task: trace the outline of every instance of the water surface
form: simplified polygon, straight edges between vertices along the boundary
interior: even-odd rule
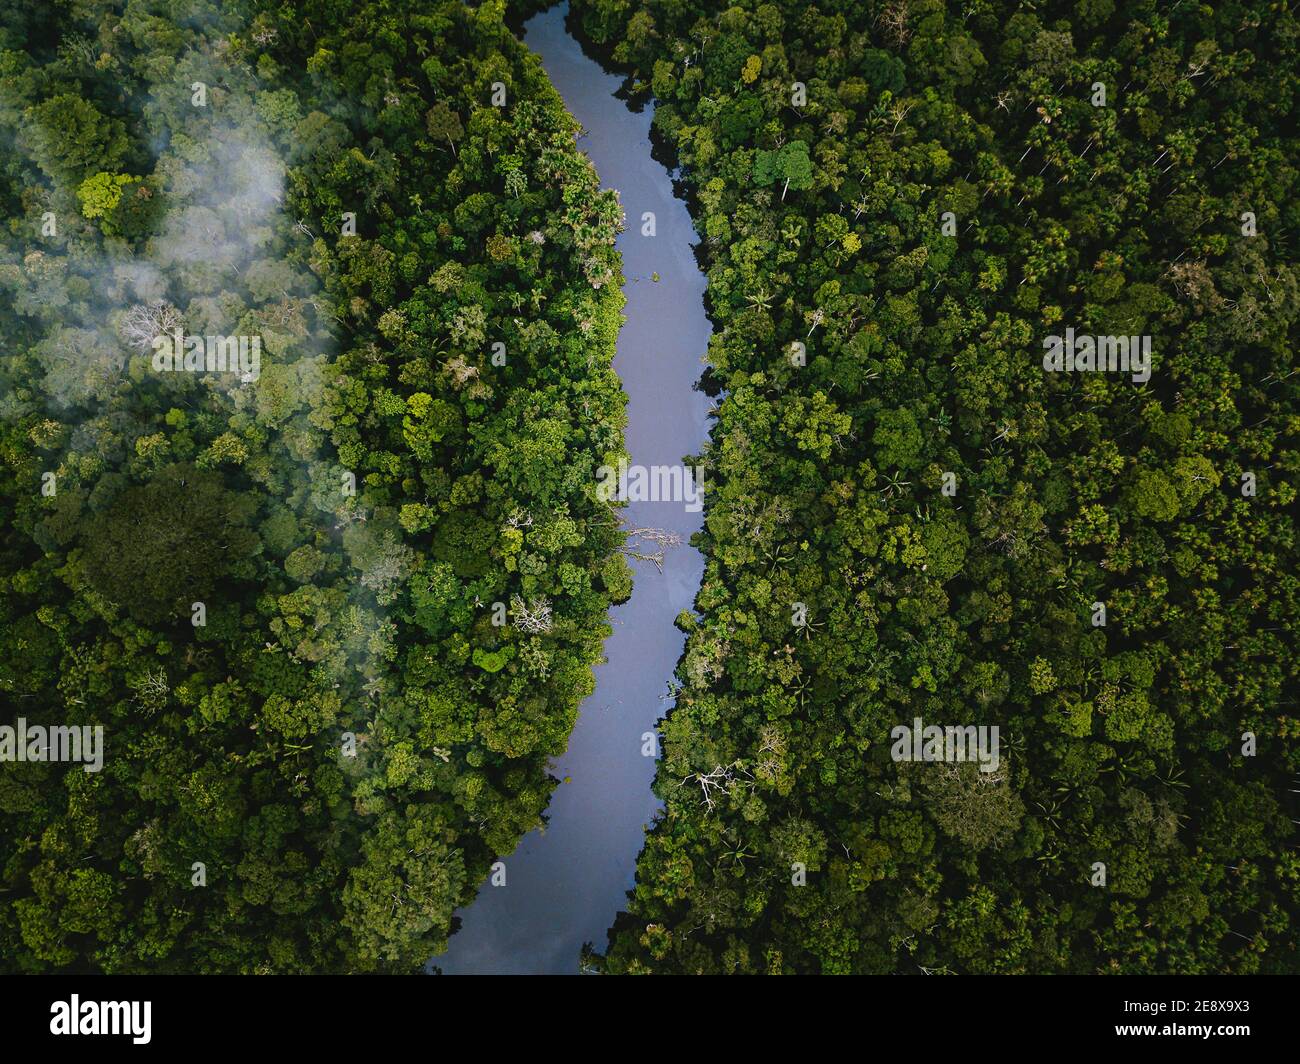
[[[629,559],[637,578],[631,599],[610,612],[614,633],[605,643],[606,662],[595,668],[596,690],[583,704],[566,753],[554,763],[553,774],[561,780],[548,809],[547,829],[528,834],[506,861],[506,886],[483,885],[471,906],[458,912],[464,924],[433,964],[447,973],[576,973],[584,941],[604,951],[607,928],[626,903],[644,833],[659,804],[650,791],[656,760],[642,754],[643,738],[672,703],[663,698],[686,637],[672,626],[677,613],[691,606],[703,573],[703,558],[686,542],[702,523],[702,514],[687,512],[683,503],[633,503],[624,510],[628,527],[657,527],[679,532],[684,544],[669,552],[662,575],[652,562]],[[670,175],[651,155],[651,106],[636,114],[615,96],[622,78],[604,72],[565,30],[566,3],[534,17],[525,24],[525,42],[540,58],[569,110],[588,132],[579,141],[606,187],[619,191],[628,226],[619,239],[627,301],[614,364],[629,398],[626,444],[632,464],[680,466],[683,456],[699,453],[706,438],[708,399],[695,388],[711,329],[702,302],[706,283],[691,251],[695,235],[685,204],[674,197]],[[642,236],[644,212],[654,212],[656,236]]]

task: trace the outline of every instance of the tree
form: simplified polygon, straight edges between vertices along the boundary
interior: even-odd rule
[[[125,125],[120,119],[106,117],[91,103],[72,93],[62,93],[32,107],[24,113],[23,139],[42,170],[58,184],[74,187],[95,171],[114,171],[128,149]]]
[[[797,191],[812,187],[813,169],[806,142],[797,139],[775,151],[760,150],[756,153],[753,176],[756,185],[765,186],[779,180],[783,182],[782,201],[791,185]]]
[[[454,153],[456,153],[456,142],[462,139],[464,132],[459,116],[444,100],[438,100],[428,112],[426,118],[426,128],[430,136],[446,140]]]
[[[140,623],[174,622],[189,615],[191,602],[210,599],[220,582],[248,569],[248,563],[259,547],[257,535],[248,525],[252,501],[227,489],[218,474],[177,463],[161,470],[146,484],[127,489],[88,525],[82,539],[83,565],[88,581],[109,601],[119,604]]]

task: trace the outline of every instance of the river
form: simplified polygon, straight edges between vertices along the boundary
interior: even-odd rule
[[[562,780],[549,803],[546,830],[529,833],[506,862],[505,886],[482,885],[474,903],[458,913],[463,922],[446,952],[431,963],[448,974],[577,974],[582,944],[591,942],[603,952],[608,927],[626,904],[645,830],[660,805],[650,790],[657,761],[643,754],[643,739],[672,703],[664,698],[685,638],[672,623],[680,611],[691,607],[703,574],[703,559],[687,542],[703,519],[680,502],[631,502],[624,511],[628,528],[657,527],[681,534],[682,545],[668,551],[662,574],[651,561],[630,560],[637,580],[630,600],[610,611],[613,633],[605,643],[605,662],[595,667],[596,690],[582,705],[566,753],[554,763],[553,774]],[[626,446],[634,466],[680,466],[684,456],[699,453],[707,436],[709,398],[696,389],[710,332],[703,301],[705,282],[691,250],[696,236],[685,204],[674,196],[671,175],[652,157],[649,133],[653,104],[635,113],[614,95],[623,81],[587,57],[565,27],[567,2],[531,18],[525,25],[525,42],[540,58],[567,107],[587,132],[578,145],[591,159],[605,187],[618,190],[629,223],[616,242],[623,259],[626,303],[614,364],[629,398]],[[655,236],[642,236],[644,212],[654,213]]]

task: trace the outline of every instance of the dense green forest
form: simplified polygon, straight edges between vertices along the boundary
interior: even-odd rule
[[[625,399],[610,365],[623,302],[614,240],[622,210],[573,143],[576,127],[536,61],[505,26],[503,3],[306,0],[287,4],[196,0],[3,0],[0,10],[0,691],[5,723],[102,725],[106,750],[102,772],[64,764],[0,763],[0,968],[8,971],[207,972],[414,971],[445,946],[453,909],[467,902],[493,862],[540,822],[552,785],[545,762],[563,749],[608,628],[607,609],[631,590],[616,513],[593,497],[591,470],[621,454]],[[155,338],[194,335],[258,337],[261,363],[235,372],[159,372]]]
[[[666,806],[639,860],[636,887],[602,962],[606,972],[1246,973],[1298,970],[1300,740],[1296,481],[1300,473],[1300,376],[1295,365],[1300,224],[1296,106],[1299,23],[1287,4],[820,0],[804,3],[573,0],[574,30],[656,101],[655,131],[682,168],[696,209],[715,330],[706,361],[721,407],[707,455],[706,575],[693,613],[656,787]],[[998,771],[892,760],[890,729],[915,720],[1001,727]],[[1046,371],[1043,340],[1066,332],[1151,337],[1150,377]]]
[[[1114,0],[571,0],[571,29],[654,106],[663,158],[679,166],[699,234],[713,328],[703,379],[718,413],[706,451],[705,571],[662,726],[662,807],[609,940],[585,959],[607,973],[1300,973],[1300,22],[1286,3]],[[540,822],[574,721],[592,686],[611,607],[632,591],[618,511],[597,498],[595,470],[622,455],[626,400],[611,364],[623,303],[615,242],[624,223],[575,140],[579,127],[517,36],[519,20],[546,0],[0,0],[0,724],[103,726],[103,767],[0,760],[0,972],[414,972],[445,948],[456,908]],[[986,766],[896,760],[891,735],[912,723],[999,728],[1001,758]],[[1048,367],[1052,338],[1149,338],[1150,364],[1110,373]],[[199,342],[199,364],[168,363],[168,337]],[[209,369],[214,349],[258,356]]]

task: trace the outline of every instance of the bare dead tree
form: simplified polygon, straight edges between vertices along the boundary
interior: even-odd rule
[[[907,0],[894,0],[881,11],[876,20],[880,26],[886,39],[891,45],[900,48],[910,39],[911,32],[908,24],[909,18],[909,5]]]
[[[457,389],[461,388],[469,381],[479,377],[480,371],[478,367],[469,365],[462,355],[456,355],[443,363],[444,367],[451,375]]]
[[[148,303],[134,304],[122,319],[119,329],[123,339],[131,346],[141,350],[151,347],[158,337],[171,334],[184,324],[179,310],[168,302],[161,300],[156,300]]]
[[[662,574],[667,550],[680,546],[682,542],[681,534],[668,530],[655,528],[636,528],[627,531],[628,541],[621,549],[625,554],[636,559],[652,561]],[[638,539],[653,545],[653,549],[647,552],[632,545],[632,541]]]
[[[738,759],[726,766],[716,765],[714,769],[706,774],[698,772],[690,774],[683,779],[682,786],[693,781],[699,784],[707,808],[713,810],[715,797],[730,790],[736,784],[752,786],[752,780],[740,777],[749,777],[750,773],[744,767],[742,762]]]
[[[525,602],[522,597],[517,595],[512,597],[510,611],[515,625],[520,631],[530,634],[543,634],[551,631],[553,623],[552,610],[548,600],[544,596],[534,600],[530,604]]]

